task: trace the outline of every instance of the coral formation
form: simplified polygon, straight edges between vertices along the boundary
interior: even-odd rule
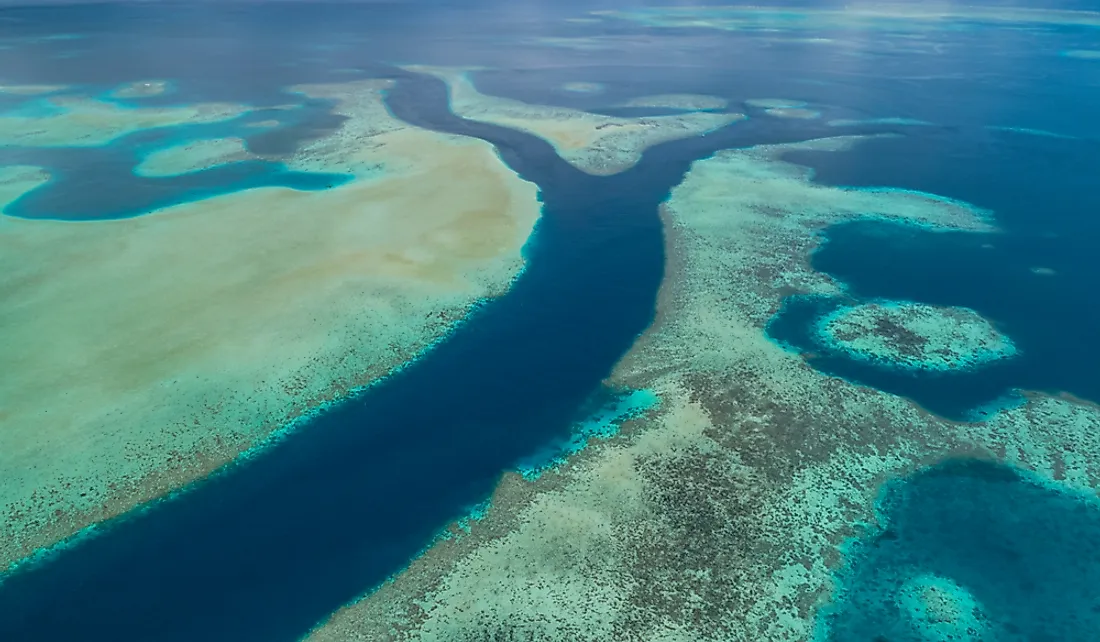
[[[437,544],[393,581],[338,613],[313,633],[312,640],[550,640],[683,642],[811,639],[819,608],[830,599],[846,541],[865,532],[875,517],[875,497],[881,483],[947,457],[976,454],[1013,463],[1075,488],[1092,489],[1100,477],[1100,412],[1088,405],[1036,396],[984,423],[958,424],[929,415],[904,399],[823,375],[767,338],[764,329],[788,292],[833,293],[838,287],[806,264],[821,227],[872,213],[957,230],[990,230],[985,212],[957,202],[899,190],[848,190],[811,184],[808,170],[779,159],[790,149],[844,150],[855,138],[722,152],[696,163],[664,208],[668,262],[655,324],[619,365],[611,381],[616,385],[652,389],[661,401],[655,413],[624,424],[618,435],[577,453],[567,464],[530,482],[517,475],[506,476],[492,497],[492,512],[463,538]],[[938,617],[965,606],[965,595],[948,604],[927,603],[919,617]]]
[[[926,121],[902,117],[880,117],[876,118],[856,119],[836,119],[828,121],[826,124],[833,127],[842,127],[868,125],[888,125],[911,126],[928,126],[932,124]]]
[[[155,150],[146,156],[142,160],[134,169],[135,174],[147,177],[161,177],[178,175],[202,170],[224,164],[257,158],[248,151],[243,140],[239,138],[226,138],[224,139],[202,139]]]
[[[128,108],[114,103],[76,96],[60,96],[47,99],[51,106],[57,108],[42,116],[33,116],[16,113],[0,114],[0,145],[48,147],[53,146],[99,146],[121,136],[144,129],[189,123],[207,123],[231,119],[247,111],[246,107],[238,105],[206,103],[184,106]]]
[[[823,342],[855,359],[886,367],[917,371],[944,371],[976,368],[990,362],[1015,356],[1017,350],[1011,339],[998,332],[988,321],[971,309],[956,307],[940,307],[908,302],[878,302],[857,306],[843,307],[817,321],[817,333]]]
[[[727,107],[728,101],[722,98],[714,96],[694,94],[662,94],[658,95],[646,96],[634,98],[621,104],[625,107],[642,107],[672,109],[687,111],[719,110]]]
[[[564,159],[583,171],[598,175],[614,174],[628,169],[636,163],[645,149],[660,142],[697,135],[720,128],[744,118],[741,114],[703,112],[641,118],[622,118],[593,114],[573,109],[524,103],[520,101],[481,94],[463,69],[442,67],[408,66],[409,71],[431,74],[447,82],[450,92],[451,109],[455,114],[468,119],[505,126],[533,134],[550,142]]]
[[[821,114],[815,110],[803,108],[770,108],[763,111],[768,115],[781,118],[810,120],[819,118]]]
[[[802,101],[785,99],[769,98],[761,99],[748,99],[744,101],[745,105],[752,107],[766,110],[769,109],[794,109],[804,107],[806,103]]]
[[[339,130],[304,147],[287,164],[355,175],[354,180],[316,193],[267,186],[177,205],[133,218],[80,223],[0,217],[0,267],[6,275],[0,290],[5,301],[0,359],[15,376],[0,377],[4,430],[0,432],[0,513],[4,514],[0,560],[6,563],[212,471],[307,411],[387,374],[440,338],[478,301],[504,291],[523,266],[522,251],[540,212],[536,188],[505,167],[486,142],[411,128],[389,115],[383,103],[384,81],[297,88],[311,95],[333,99],[346,119]],[[49,178],[41,169],[5,168],[0,176],[0,197],[9,202]]]
[[[839,573],[836,602],[824,609],[818,633],[822,640],[888,639],[899,642],[1020,642],[1041,639],[1086,641],[1094,638],[1100,622],[1094,586],[1100,579],[1100,564],[1087,549],[1100,533],[1100,505],[1094,493],[1075,493],[1029,473],[986,461],[966,460],[947,461],[886,485],[879,507],[879,525],[846,549],[846,563]]]
[[[112,90],[109,95],[113,98],[122,99],[130,99],[151,97],[162,95],[169,92],[172,88],[171,82],[163,80],[149,80],[145,81],[136,81],[119,86]]]
[[[569,92],[587,94],[593,94],[602,92],[604,88],[601,83],[587,82],[569,82],[562,85],[562,89]]]

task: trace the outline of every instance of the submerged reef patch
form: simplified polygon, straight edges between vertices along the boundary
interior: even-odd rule
[[[109,94],[110,98],[123,99],[130,99],[151,97],[163,95],[171,91],[173,87],[169,81],[163,80],[148,80],[144,81],[136,81],[119,86],[112,90]]]
[[[1100,60],[1100,50],[1082,50],[1068,50],[1061,53],[1065,57],[1086,60]]]
[[[68,85],[53,85],[37,84],[35,85],[0,85],[0,93],[3,93],[22,96],[36,96],[54,93],[66,90]]]
[[[876,117],[878,118],[855,119],[837,119],[829,120],[826,124],[832,127],[847,127],[867,125],[888,125],[911,126],[928,126],[933,124],[926,121],[902,117]]]
[[[6,166],[0,168],[0,211],[27,193],[46,183],[50,180],[49,172],[41,168],[32,166]]]
[[[627,107],[658,108],[688,111],[700,111],[724,109],[729,105],[726,99],[714,96],[695,94],[659,94],[661,95],[643,96],[634,98],[624,102],[620,106]]]
[[[266,186],[173,206],[133,218],[80,223],[0,217],[0,267],[6,276],[0,290],[6,303],[0,361],[20,376],[0,378],[5,430],[0,431],[1,566],[211,472],[303,415],[391,372],[441,338],[481,300],[504,292],[523,267],[522,250],[540,213],[536,187],[506,168],[486,142],[413,128],[390,116],[383,102],[385,80],[296,88],[312,96],[331,99],[346,119],[338,130],[309,144],[286,161],[294,168],[353,175],[354,179],[327,190],[312,192]],[[39,168],[17,167],[0,169],[0,198],[10,202],[49,179]]]
[[[819,640],[889,640],[893,642],[937,642],[1055,640],[1087,642],[1100,630],[1100,602],[1095,589],[1100,579],[1100,560],[1092,549],[1100,538],[1100,505],[1093,494],[1073,493],[1034,475],[988,461],[960,460],[947,462],[887,484],[879,505],[880,525],[847,547],[845,565],[838,571],[836,601],[822,611]]]
[[[606,439],[616,434],[623,422],[633,419],[655,407],[659,400],[653,392],[648,390],[638,390],[621,395],[584,420],[575,424],[567,438],[549,445],[542,451],[521,461],[517,470],[526,480],[536,479],[544,473],[566,462],[569,457],[581,451],[594,439]]]
[[[594,94],[601,93],[604,89],[604,84],[592,82],[567,82],[562,85],[562,89],[567,92],[587,94]]]
[[[781,118],[810,120],[819,118],[821,115],[819,111],[803,108],[771,108],[764,110],[764,113],[770,116]]]
[[[238,138],[225,138],[223,139],[205,139],[182,143],[169,147],[157,149],[148,154],[134,169],[135,174],[146,177],[158,177],[173,176],[198,171],[225,164],[259,158],[248,151],[243,140]]]
[[[885,367],[917,371],[944,371],[972,369],[994,361],[1012,357],[1018,352],[1011,339],[1002,334],[975,311],[958,307],[941,307],[909,302],[878,302],[857,306],[843,307],[818,320],[816,329],[820,339],[852,358]]]
[[[552,144],[564,159],[582,171],[597,175],[610,175],[626,170],[638,162],[644,150],[657,143],[706,133],[745,118],[742,114],[698,112],[655,117],[623,118],[595,114],[568,108],[525,103],[521,101],[482,94],[477,90],[465,69],[448,67],[408,66],[407,70],[437,76],[448,84],[452,112],[464,118],[514,128],[540,137]]]
[[[647,7],[634,9],[592,11],[592,15],[629,20],[650,27],[685,28],[701,28],[772,33],[781,32],[852,30],[911,32],[919,33],[947,29],[958,29],[971,23],[1038,25],[1073,25],[1081,27],[1100,27],[1100,12],[1010,7],[954,6],[937,5],[928,7],[912,4],[898,4],[837,9],[785,8],[728,5],[724,6]]]
[[[748,99],[744,101],[747,106],[765,110],[774,109],[795,109],[804,107],[806,103],[802,101],[776,98],[763,98],[761,99]]]
[[[391,583],[336,614],[311,635],[314,642],[354,639],[480,642],[485,640],[694,642],[700,640],[811,640],[817,628],[817,613],[831,598],[847,541],[866,533],[876,516],[876,497],[882,484],[944,459],[974,456],[1005,462],[1090,493],[1100,480],[1100,409],[1063,399],[1030,394],[1022,404],[1001,409],[987,422],[956,423],[931,415],[902,398],[823,374],[767,337],[766,327],[788,293],[835,294],[839,287],[807,264],[823,226],[872,214],[955,230],[990,231],[989,213],[963,203],[901,190],[850,190],[813,184],[810,170],[781,160],[788,150],[842,152],[862,139],[852,137],[720,152],[693,165],[664,208],[668,262],[654,326],[642,336],[611,377],[611,385],[652,390],[662,402],[652,413],[624,423],[617,435],[584,448],[557,473],[528,481],[517,474],[505,476],[492,498],[492,512],[465,537],[431,548]],[[905,585],[914,618],[963,623],[969,605],[990,606],[968,581],[932,568]],[[937,602],[934,595],[951,581],[966,589]]]
[[[231,119],[244,113],[249,109],[240,105],[209,103],[168,107],[125,107],[112,102],[96,100],[91,98],[65,95],[47,98],[50,108],[41,115],[29,115],[21,113],[0,113],[0,145],[39,147],[66,147],[103,145],[118,137],[144,129],[174,125],[208,123]]]

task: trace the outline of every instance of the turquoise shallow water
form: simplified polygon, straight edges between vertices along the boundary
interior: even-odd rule
[[[741,34],[678,39],[683,59],[666,50],[530,53],[531,69],[515,69],[516,34],[546,35],[540,20],[467,8],[447,15],[389,4],[375,7],[176,7],[168,18],[153,7],[80,6],[64,10],[65,29],[93,34],[83,41],[50,40],[1,57],[9,81],[84,82],[96,93],[138,78],[172,78],[178,91],[144,104],[215,100],[271,105],[297,100],[282,89],[297,83],[387,75],[401,78],[389,104],[407,122],[489,140],[511,167],[540,185],[546,208],[526,273],[507,296],[485,308],[447,342],[371,394],[324,413],[276,448],[145,512],[136,513],[41,565],[0,583],[0,638],[18,640],[294,640],[338,607],[401,568],[447,523],[487,496],[503,470],[544,462],[614,428],[600,417],[579,435],[569,433],[588,405],[609,402],[600,384],[652,317],[663,266],[663,235],[656,207],[692,162],[722,148],[841,134],[826,121],[846,117],[876,124],[843,128],[843,134],[897,131],[907,138],[863,146],[850,153],[797,159],[817,167],[819,180],[838,184],[897,185],[964,199],[992,208],[1010,229],[990,253],[974,235],[923,235],[861,223],[833,227],[813,264],[848,286],[844,303],[876,297],[970,306],[1002,322],[1028,355],[1054,355],[1028,366],[1033,379],[984,373],[955,380],[912,377],[891,382],[854,371],[845,376],[960,416],[1017,385],[1070,389],[1097,399],[1096,350],[1094,290],[1095,200],[1095,97],[1079,87],[1086,68],[1050,69],[1047,59],[982,48],[1004,42],[1002,31],[971,33],[973,49],[920,58],[850,47],[826,50],[791,44],[764,48]],[[912,608],[913,583],[963,587],[957,603],[978,604],[1003,634],[1074,640],[1096,624],[1077,588],[1096,580],[1092,566],[1074,559],[1072,541],[1093,539],[1094,509],[995,466],[968,461],[898,482],[883,503],[887,532],[854,545],[831,629],[834,640],[881,642],[912,634],[891,599]],[[738,105],[746,98],[790,96],[823,110],[822,121],[780,122],[760,115],[714,135],[655,147],[634,171],[610,178],[589,177],[562,163],[543,142],[516,132],[462,121],[449,114],[441,85],[407,76],[375,60],[496,66],[475,76],[480,89],[535,102],[583,107],[656,93],[713,92]],[[59,181],[15,204],[15,214],[61,218],[130,217],[158,206],[275,181],[321,190],[338,177],[288,177],[276,163],[240,164],[185,178],[142,182],[128,172],[141,153],[174,140],[243,134],[240,122],[146,132],[95,150],[0,149],[0,163],[43,164]],[[285,112],[287,126],[245,137],[257,153],[284,153],[339,124],[323,104]],[[1080,139],[1043,139],[987,130],[990,124],[1076,132]],[[9,14],[38,32],[62,29],[44,9]],[[579,79],[605,84],[602,96],[563,95],[558,86]],[[785,317],[795,331],[812,327],[823,308]],[[616,24],[605,28],[645,43],[648,33],[635,26]],[[1032,265],[1053,266],[1061,277],[1035,281]],[[904,116],[935,124],[917,128],[896,124]],[[1075,555],[1095,561],[1092,551],[1078,545]],[[254,112],[245,119],[271,119],[273,112]],[[1059,606],[1056,589],[1074,598]],[[89,183],[118,189],[81,190]]]
[[[846,565],[837,576],[840,588],[836,601],[823,613],[821,639],[839,642],[1041,642],[1083,642],[1096,640],[1100,625],[1100,504],[1094,496],[1084,496],[1009,467],[984,461],[962,460],[944,463],[888,485],[879,503],[879,526],[849,547]]]
[[[104,145],[87,147],[53,147],[47,148],[0,146],[0,163],[30,165],[47,168],[51,176],[49,183],[27,193],[5,208],[5,214],[25,218],[65,220],[100,220],[135,217],[165,207],[251,188],[277,186],[303,190],[320,190],[340,185],[352,177],[340,174],[293,171],[277,160],[252,160],[227,164],[177,176],[147,177],[137,175],[132,171],[145,155],[153,151],[197,140],[236,137],[243,139],[251,150],[258,153],[285,152],[285,143],[301,137],[311,124],[334,122],[327,112],[332,105],[323,101],[305,101],[295,108],[275,111],[281,123],[277,128],[256,129],[248,125],[272,118],[272,110],[257,109],[223,122],[176,125],[144,130],[117,138]],[[50,113],[50,103],[34,99],[13,108],[19,114],[29,110],[33,115],[42,116]]]

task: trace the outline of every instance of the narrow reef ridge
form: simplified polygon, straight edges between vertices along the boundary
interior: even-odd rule
[[[412,128],[390,116],[383,102],[384,80],[294,88],[303,93],[332,100],[345,120],[339,129],[306,145],[285,163],[294,169],[349,174],[353,179],[322,191],[298,191],[281,187],[256,188],[177,205],[127,219],[74,222],[0,217],[0,270],[4,270],[5,341],[0,344],[0,360],[21,375],[0,379],[0,398],[7,400],[0,440],[0,516],[0,567],[208,474],[320,406],[339,400],[406,363],[446,334],[481,300],[503,293],[524,267],[522,252],[540,213],[536,187],[505,167],[487,142]],[[197,107],[127,111],[79,98],[71,128],[49,121],[19,130],[11,117],[0,117],[0,135],[25,139],[22,144],[89,144],[106,142],[122,131],[235,112]],[[172,174],[207,165],[240,148],[231,140],[168,149],[145,161],[143,172]],[[0,169],[0,206],[49,181],[49,172],[36,166]]]
[[[728,105],[727,99],[707,95],[691,94],[659,94],[661,95],[644,96],[631,99],[622,103],[622,107],[640,107],[674,109],[686,111],[696,111],[725,109]]]
[[[463,118],[504,126],[539,136],[553,145],[561,157],[582,171],[596,175],[610,175],[624,171],[637,163],[645,149],[658,143],[706,133],[744,119],[744,115],[736,113],[695,112],[665,116],[624,118],[594,114],[569,108],[532,104],[510,99],[481,94],[469,78],[469,69],[414,65],[405,67],[410,71],[434,75],[448,84],[452,111]]]
[[[363,640],[478,642],[486,640],[696,642],[700,640],[771,642],[818,639],[821,608],[832,600],[850,542],[873,532],[882,485],[948,459],[981,457],[1031,471],[1059,487],[1091,492],[1100,479],[1100,411],[1090,405],[1036,394],[980,423],[956,423],[931,415],[905,399],[824,375],[768,338],[765,327],[790,293],[834,294],[839,287],[807,264],[822,227],[870,215],[952,230],[993,231],[988,213],[964,203],[902,190],[851,190],[813,184],[809,170],[781,159],[791,149],[841,153],[862,139],[850,137],[725,151],[695,163],[664,208],[668,262],[655,323],[617,367],[610,384],[655,392],[660,406],[623,424],[618,434],[573,455],[565,464],[528,482],[520,474],[506,475],[491,499],[491,510],[463,536],[438,543],[391,581],[341,611],[313,632],[312,642]],[[964,581],[927,574],[910,578],[904,590],[916,618],[965,623],[966,610],[979,601],[978,594],[952,588]]]

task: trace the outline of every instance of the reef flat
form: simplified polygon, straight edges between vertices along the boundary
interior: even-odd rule
[[[302,148],[287,164],[353,175],[354,179],[327,190],[311,192],[274,187],[257,188],[177,205],[127,219],[75,222],[0,217],[0,269],[4,270],[1,357],[10,375],[0,378],[5,430],[0,431],[0,513],[4,518],[0,558],[5,564],[211,472],[315,408],[341,398],[407,362],[445,334],[478,302],[504,291],[524,266],[521,251],[540,213],[536,187],[506,168],[486,142],[411,128],[390,116],[382,102],[385,81],[296,88],[337,101],[335,110],[347,118],[338,130]],[[48,180],[48,173],[35,167],[4,168],[0,193],[7,202]]]
[[[259,158],[248,151],[243,140],[239,138],[226,138],[222,139],[208,139],[193,141],[155,150],[145,157],[134,169],[135,174],[147,177],[156,177],[173,176],[206,169],[224,164]]]
[[[827,122],[826,124],[832,127],[844,127],[881,124],[886,125],[913,126],[927,126],[933,124],[926,121],[901,117],[876,117],[878,118],[855,119],[834,119]]]
[[[766,327],[790,293],[830,294],[839,287],[807,264],[822,227],[865,216],[886,217],[941,229],[994,232],[987,212],[949,199],[898,190],[850,190],[812,184],[808,169],[781,160],[787,150],[842,151],[860,139],[844,138],[722,152],[696,163],[664,207],[668,261],[655,324],[616,368],[613,384],[656,392],[660,407],[623,425],[617,436],[588,448],[534,481],[506,475],[491,499],[491,510],[463,536],[438,543],[391,582],[335,615],[312,635],[314,642],[342,640],[638,640],[656,642],[811,640],[820,633],[818,611],[832,599],[849,540],[873,532],[881,484],[947,458],[978,456],[1031,470],[1061,487],[1091,491],[1100,479],[1100,411],[1089,405],[1037,395],[983,423],[955,423],[929,414],[905,399],[824,375],[767,337]],[[935,578],[910,586],[914,592],[941,585]]]
[[[696,94],[662,94],[650,96],[644,96],[631,99],[622,103],[622,107],[640,107],[674,109],[686,111],[696,111],[725,109],[728,105],[728,101],[720,97]]]
[[[45,116],[33,116],[16,113],[0,113],[0,145],[36,147],[67,146],[96,146],[103,145],[118,137],[144,129],[174,125],[208,123],[231,119],[244,113],[248,108],[241,105],[206,103],[184,106],[128,108],[114,103],[81,96],[59,96],[46,99],[51,108]]]
[[[764,114],[778,118],[812,120],[820,117],[820,112],[807,107],[805,102],[794,100],[768,98],[770,99],[749,99],[744,101],[746,106],[762,110]]]
[[[810,120],[816,119],[821,116],[820,112],[810,109],[798,107],[784,107],[782,108],[771,108],[764,110],[767,115],[780,118]]]
[[[600,93],[605,89],[601,83],[585,82],[569,82],[562,85],[562,90],[574,93],[589,94],[595,94]]]
[[[450,94],[451,107],[455,114],[468,119],[512,128],[538,136],[551,143],[562,157],[578,169],[594,175],[611,175],[625,170],[637,163],[646,148],[661,142],[698,135],[720,128],[744,118],[743,114],[702,112],[639,118],[622,118],[595,114],[568,108],[525,103],[520,101],[481,94],[469,78],[466,70],[458,68],[419,66],[407,66],[410,71],[430,74],[446,81]]]
[[[1017,350],[1012,341],[974,311],[966,308],[933,306],[906,302],[881,302],[841,308],[817,321],[817,332],[824,341],[854,358],[885,367],[916,371],[943,371],[973,369],[990,362],[1015,356]]]

